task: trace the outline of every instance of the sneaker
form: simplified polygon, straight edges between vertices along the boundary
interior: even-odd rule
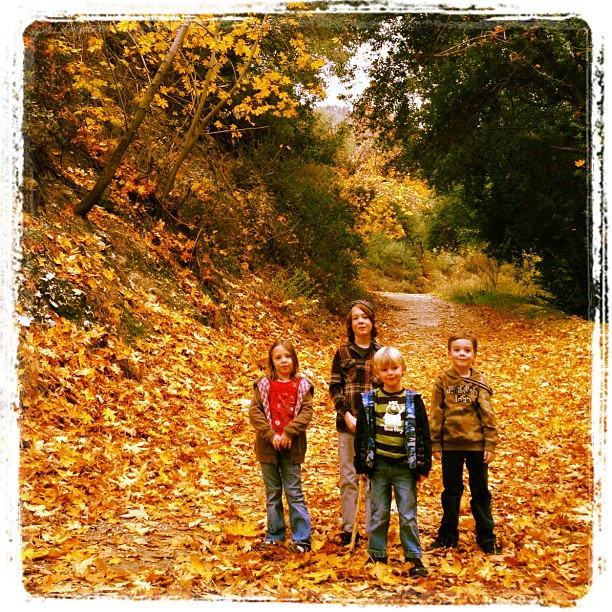
[[[297,554],[302,554],[310,550],[311,546],[307,544],[303,543],[297,543],[292,541],[287,545],[287,549],[291,552]]]
[[[445,540],[435,539],[427,548],[427,550],[430,551],[443,548],[456,548],[458,544],[456,543],[451,543]]]
[[[368,558],[366,562],[366,565],[372,565],[378,563],[387,564],[388,562],[388,557],[373,557],[372,555],[368,555]]]
[[[482,549],[485,554],[490,555],[494,555],[502,553],[502,547],[494,540],[490,541],[479,543],[480,548]]]
[[[283,542],[280,540],[271,540],[265,539],[258,547],[258,549],[262,551],[270,550],[277,546],[278,546]]]
[[[346,546],[350,544],[352,536],[352,532],[350,532],[344,531],[340,533],[338,538],[341,545]],[[357,542],[362,539],[362,537],[358,532],[356,536],[355,542]]]
[[[413,558],[411,559],[406,559],[406,561],[412,563],[412,566],[409,571],[409,575],[412,577],[421,576],[428,576],[428,570],[423,564],[422,560],[419,558]]]

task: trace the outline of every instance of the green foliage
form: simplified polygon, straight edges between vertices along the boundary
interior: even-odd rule
[[[377,233],[369,238],[364,264],[379,271],[395,280],[407,280],[414,281],[421,273],[420,265],[409,243],[405,240],[398,240],[390,238],[385,233]]]
[[[387,16],[372,39],[375,51],[387,48],[389,53],[377,57],[370,76],[373,82],[359,104],[358,113],[379,136],[380,146],[395,150],[395,165],[422,173],[440,194],[452,196],[433,214],[430,241],[453,249],[477,239],[486,244],[489,254],[507,261],[520,261],[524,252],[538,254],[542,285],[552,294],[557,305],[571,312],[586,314],[589,279],[588,208],[587,90],[590,65],[589,27],[580,20],[519,22],[490,22],[485,15],[422,15]]]
[[[442,249],[456,251],[476,245],[479,241],[477,225],[474,219],[474,213],[465,203],[461,196],[461,189],[457,188],[453,193],[436,199],[434,205],[429,209],[424,211],[422,216],[426,234],[425,239],[426,244],[429,249]]]
[[[306,271],[300,268],[290,271],[282,270],[276,273],[272,281],[272,289],[278,291],[281,295],[287,299],[296,299],[315,300],[318,292],[318,286]]]
[[[361,239],[352,229],[354,225],[353,211],[341,200],[331,170],[319,164],[309,164],[298,158],[283,164],[283,171],[277,175],[277,206],[280,216],[276,234],[269,242],[268,251],[273,260],[278,264],[289,267],[302,266],[320,287],[322,300],[331,308],[343,301],[345,292],[357,279],[356,259],[361,247]]]
[[[428,272],[433,288],[432,292],[446,299],[464,304],[486,304],[502,308],[510,308],[514,305],[533,305],[544,306],[551,297],[541,290],[539,283],[539,275],[534,267],[537,258],[526,257],[523,265],[504,264],[475,249],[469,249],[461,253],[442,250],[435,251],[429,259],[427,264]]]
[[[325,306],[333,310],[344,306],[346,295],[355,290],[358,274],[359,259],[363,252],[362,238],[355,232],[354,209],[340,196],[335,165],[336,155],[344,145],[346,130],[334,128],[317,113],[302,107],[297,120],[268,117],[269,129],[250,133],[233,150],[240,158],[240,177],[258,177],[270,200],[270,209],[261,226],[261,239],[255,247],[256,259],[292,270],[301,269],[313,282],[317,289],[317,296]]]

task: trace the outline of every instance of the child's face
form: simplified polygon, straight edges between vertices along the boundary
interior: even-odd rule
[[[272,352],[272,362],[279,379],[284,380],[290,380],[294,367],[293,359],[290,352],[282,346],[276,346]]]
[[[386,363],[378,369],[377,374],[378,377],[383,384],[385,391],[392,392],[399,392],[402,388],[403,369],[401,364]]]
[[[371,335],[373,324],[368,314],[367,314],[357,306],[353,306],[351,310],[352,329],[356,336],[363,338],[368,337]]]
[[[449,354],[449,356],[453,365],[459,373],[468,373],[475,359],[475,355],[472,343],[469,339],[459,339],[452,342]]]

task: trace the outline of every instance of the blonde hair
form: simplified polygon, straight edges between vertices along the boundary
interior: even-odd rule
[[[372,361],[372,366],[376,374],[384,367],[389,365],[396,366],[401,365],[402,369],[406,370],[406,364],[404,356],[397,348],[390,346],[382,346],[375,354]]]

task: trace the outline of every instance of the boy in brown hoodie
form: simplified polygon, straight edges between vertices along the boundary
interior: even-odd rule
[[[497,554],[502,551],[494,534],[494,522],[491,511],[491,496],[488,486],[488,466],[494,459],[498,436],[495,416],[490,401],[492,391],[483,375],[472,367],[477,353],[477,340],[472,334],[455,334],[448,339],[448,352],[452,366],[439,376],[434,384],[431,406],[430,425],[433,457],[442,461],[443,491],[441,497],[443,515],[437,537],[427,550],[457,546],[460,504],[463,491],[463,465],[467,467],[471,497],[470,505],[476,525],[476,541],[486,554]]]

